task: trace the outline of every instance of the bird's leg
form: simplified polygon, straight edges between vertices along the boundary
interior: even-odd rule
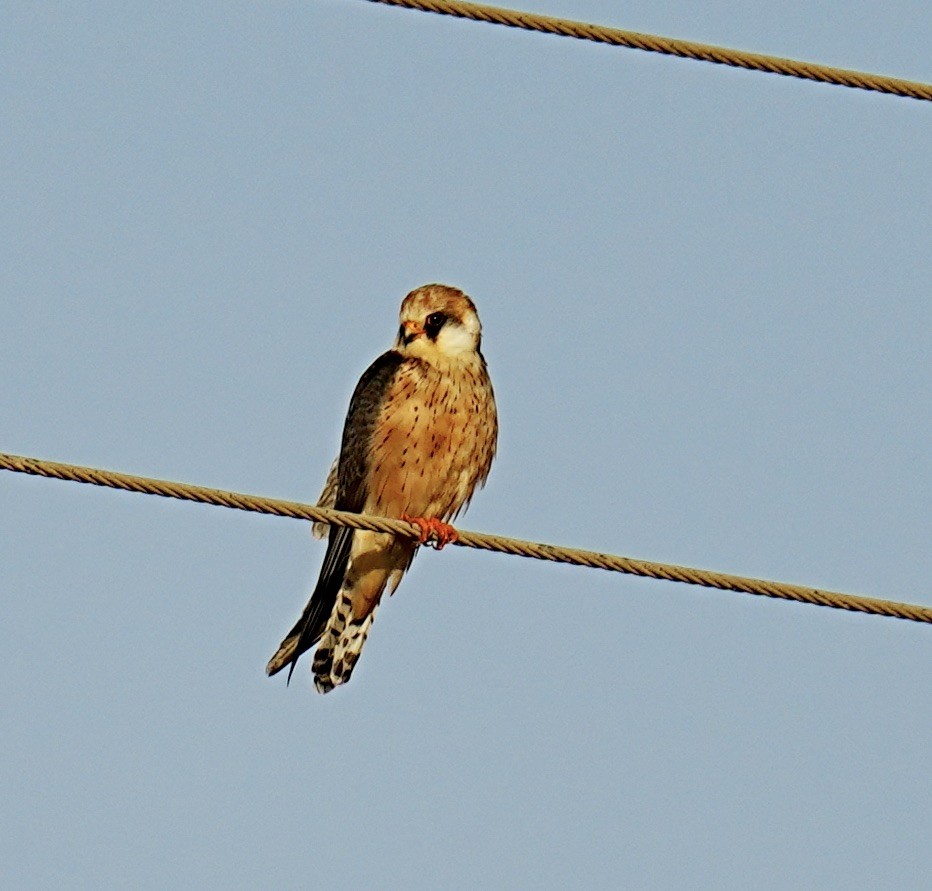
[[[454,543],[459,540],[459,535],[457,531],[454,527],[435,518],[431,518],[428,522],[430,523],[434,537],[435,546],[438,551],[448,544]]]
[[[401,519],[418,527],[419,533],[419,543],[424,544],[431,544],[438,550],[442,550],[445,545],[458,541],[459,536],[455,528],[434,517],[428,518],[411,516],[402,512]]]

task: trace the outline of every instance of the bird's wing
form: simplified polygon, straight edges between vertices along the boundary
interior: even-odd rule
[[[339,456],[332,463],[323,489],[316,503],[316,507],[327,508],[335,508],[338,491],[338,476]],[[317,539],[323,539],[327,537],[330,528],[329,524],[322,522],[315,522],[312,526],[312,536]]]
[[[336,509],[358,512],[364,508],[368,494],[368,481],[371,469],[371,441],[387,394],[404,359],[396,351],[388,351],[374,361],[362,376],[353,394],[344,427],[341,451],[338,463],[338,484],[335,505]],[[266,668],[270,676],[290,664],[289,678],[300,655],[315,645],[320,638],[332,613],[345,578],[354,539],[354,530],[347,527],[330,527],[327,550],[315,590],[301,617],[286,637]]]

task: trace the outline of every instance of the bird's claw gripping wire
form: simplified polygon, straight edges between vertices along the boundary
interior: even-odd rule
[[[448,544],[456,542],[460,538],[456,529],[434,517],[427,518],[410,516],[403,512],[401,519],[417,527],[419,531],[418,539],[421,544],[433,547],[439,551]]]

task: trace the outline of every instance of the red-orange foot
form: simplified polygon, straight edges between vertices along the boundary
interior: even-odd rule
[[[431,545],[441,551],[446,545],[457,541],[459,537],[455,528],[435,518],[413,517],[403,513],[401,519],[418,527],[419,531],[419,543]]]

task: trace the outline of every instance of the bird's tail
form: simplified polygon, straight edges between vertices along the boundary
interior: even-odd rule
[[[377,607],[377,603],[363,619],[354,619],[351,597],[342,590],[314,654],[313,667],[315,689],[320,693],[326,693],[349,680],[367,638]]]
[[[268,663],[266,669],[267,675],[271,676],[282,670],[290,662],[293,667],[297,660],[296,651],[301,634],[292,632],[284,639],[276,652]]]
[[[266,672],[270,677],[290,665],[288,677],[289,682],[299,657],[313,646],[321,636],[327,619],[325,614],[326,604],[313,597],[305,608],[300,618],[285,638],[267,665]]]

